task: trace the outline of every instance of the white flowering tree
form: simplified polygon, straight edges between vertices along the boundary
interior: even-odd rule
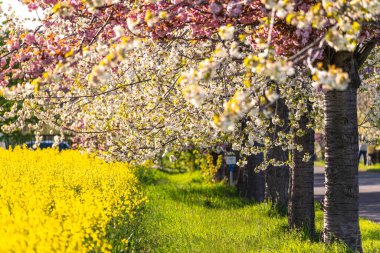
[[[360,91],[358,95],[358,107],[359,129],[359,134],[363,137],[369,142],[373,145],[378,144],[380,140],[379,123],[380,108],[379,103],[379,70],[380,58],[379,52],[379,48],[376,48],[371,55],[366,63],[363,67],[360,73],[363,79],[363,82],[360,88]]]

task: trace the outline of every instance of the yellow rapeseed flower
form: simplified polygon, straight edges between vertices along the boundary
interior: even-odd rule
[[[59,152],[54,149],[32,151],[20,148],[12,150],[0,149],[0,218],[0,252],[111,252],[115,237],[110,229],[118,225],[131,233],[126,221],[131,220],[145,199],[139,190],[138,183],[132,168],[123,163],[107,163],[99,159],[83,155],[75,151],[69,151]],[[128,234],[119,239],[119,243],[127,243]],[[122,234],[117,230],[117,235]]]

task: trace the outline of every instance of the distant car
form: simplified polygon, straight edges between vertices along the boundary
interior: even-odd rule
[[[41,141],[39,147],[40,149],[51,148],[53,147],[54,142],[52,141],[44,140],[46,141]],[[65,150],[67,149],[71,149],[70,145],[66,142],[61,142],[58,146],[59,151]],[[35,141],[31,141],[26,143],[25,143],[28,148],[32,148],[32,150],[35,143]]]

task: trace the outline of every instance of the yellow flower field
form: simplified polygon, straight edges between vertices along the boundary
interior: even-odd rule
[[[145,199],[138,187],[136,178],[132,168],[122,163],[116,163],[108,164],[101,160],[87,156],[75,151],[65,151],[60,153],[52,149],[32,151],[19,148],[12,151],[0,149],[0,252],[104,252],[125,250],[128,244],[128,237],[132,234],[133,219]]]

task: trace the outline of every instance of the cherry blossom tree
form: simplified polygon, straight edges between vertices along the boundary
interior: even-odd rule
[[[368,141],[374,145],[379,143],[380,139],[379,124],[379,85],[379,69],[380,59],[379,48],[376,48],[370,56],[368,60],[363,67],[360,72],[363,81],[361,86],[359,90],[358,98],[358,102],[359,134],[364,137]]]
[[[292,190],[300,192],[306,188],[308,204],[312,193],[312,170],[301,174],[303,166],[311,167],[308,141],[312,139],[311,129],[314,123],[307,120],[311,115],[310,87],[305,87],[311,76],[314,81],[313,87],[323,95],[326,141],[326,193],[324,201],[324,241],[329,242],[336,238],[345,242],[350,248],[361,251],[360,231],[358,224],[358,193],[357,138],[356,95],[361,82],[358,71],[379,41],[379,27],[380,3],[376,1],[246,1],[209,0],[137,1],[105,0],[90,1],[24,0],[31,10],[42,7],[47,15],[35,31],[27,32],[10,23],[11,36],[7,43],[7,52],[1,56],[3,70],[0,79],[6,98],[24,101],[24,109],[17,112],[18,122],[2,128],[8,131],[23,127],[29,117],[38,117],[40,124],[28,127],[38,129],[43,122],[53,125],[63,133],[69,131],[78,133],[78,141],[91,150],[98,150],[107,159],[134,160],[152,157],[161,150],[179,149],[185,145],[213,145],[222,141],[230,141],[235,149],[246,155],[264,153],[264,160],[257,168],[292,166]],[[313,231],[313,211],[309,207],[304,221],[294,221],[295,228],[306,224]],[[282,149],[293,152],[293,162],[272,153]],[[22,78],[28,82],[12,88],[7,88],[10,78]],[[280,102],[291,107],[282,109],[289,112],[289,124],[278,110]],[[299,199],[295,191],[290,198],[290,210],[297,208]],[[300,108],[290,104],[296,96],[307,93],[310,98],[299,98]],[[263,147],[252,145],[255,141],[263,143]],[[243,129],[241,118],[248,118]],[[305,80],[298,83],[297,76]]]

